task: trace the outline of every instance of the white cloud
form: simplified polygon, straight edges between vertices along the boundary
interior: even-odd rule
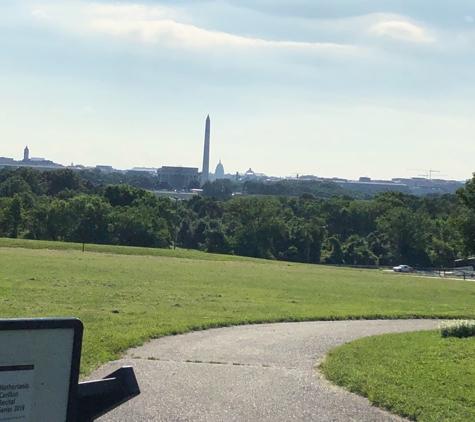
[[[471,16],[469,15],[465,17],[465,21],[468,23],[472,23],[474,22],[474,18]]]
[[[155,44],[171,48],[194,49],[209,49],[225,51],[238,48],[246,49],[261,48],[267,49],[272,48],[325,53],[340,55],[355,55],[360,56],[367,55],[366,49],[354,45],[328,42],[312,42],[269,40],[257,37],[239,35],[199,27],[192,23],[192,19],[183,9],[160,6],[100,4],[87,4],[70,1],[66,2],[46,5],[42,6],[53,18],[56,25],[60,26],[69,31],[99,33],[147,44]],[[39,17],[37,13],[31,12],[35,17]]]
[[[422,28],[405,21],[388,21],[384,22],[381,22],[374,25],[370,28],[370,32],[380,36],[388,36],[394,39],[417,43],[425,44],[434,42],[435,38],[428,34],[426,30]]]
[[[190,20],[190,18],[184,10],[178,7],[158,6],[149,6],[137,4],[126,4],[122,5],[116,4],[109,4],[91,3],[89,4],[81,4],[76,6],[85,14],[90,17],[97,17],[102,16],[122,20],[148,20],[157,19]]]
[[[227,47],[278,47],[294,49],[350,54],[356,50],[353,46],[333,43],[319,43],[284,41],[274,41],[235,35],[224,32],[208,30],[187,24],[183,24],[170,20],[141,20],[137,21],[131,20],[95,19],[90,22],[90,28],[96,31],[114,36],[118,36],[148,43],[161,44],[170,47],[188,48]]]

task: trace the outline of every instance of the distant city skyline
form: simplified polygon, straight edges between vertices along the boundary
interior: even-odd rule
[[[210,155],[211,170],[221,159],[228,172],[252,170],[281,177],[300,174],[357,179],[365,175],[375,180],[419,176],[410,168],[437,169],[448,179],[467,180],[474,173],[475,134],[475,6],[461,0],[440,3],[436,9],[428,0],[368,1],[363,2],[315,0],[269,2],[265,0],[182,1],[160,0],[125,1],[95,0],[4,0],[0,6],[0,79],[5,82],[0,89],[0,155],[21,160],[23,147],[28,144],[32,154],[66,165],[72,162],[87,166],[110,165],[121,170],[134,167],[187,166],[201,168],[203,113],[213,117],[213,144]]]
[[[252,179],[260,180],[269,179],[292,179],[315,180],[321,179],[330,180],[330,179],[366,182],[388,181],[395,180],[399,183],[404,179],[451,180],[457,180],[452,178],[447,178],[445,174],[440,175],[440,171],[433,169],[408,169],[419,174],[413,176],[396,176],[386,179],[373,178],[366,176],[359,176],[354,178],[335,175],[330,176],[302,173],[296,173],[289,175],[278,175],[268,174],[261,172],[256,173],[250,168],[246,171],[241,169],[236,171],[228,172],[224,172],[224,167],[221,158],[216,166],[214,174],[209,168],[210,164],[208,162],[208,176],[206,180],[213,181],[217,178],[230,178],[234,180],[236,175],[245,177],[249,174],[253,175]],[[194,170],[199,172],[201,184],[203,184],[203,178],[202,169],[196,166],[169,166],[163,163],[157,166],[148,167],[140,166],[136,166],[125,168],[118,168],[112,165],[100,163],[100,164],[87,165],[77,162],[71,162],[70,164],[58,163],[48,158],[32,157],[29,156],[30,149],[26,145],[23,151],[23,159],[17,159],[14,157],[7,157],[0,155],[0,168],[4,166],[22,166],[42,168],[47,168],[98,169],[105,171],[116,171],[120,172],[135,171],[144,171],[148,173],[159,173],[160,168],[190,169],[196,167]],[[205,139],[205,146],[202,158],[204,164],[206,161],[206,156],[210,149],[210,121],[209,114],[206,120]],[[467,179],[462,179],[457,182],[463,182]],[[422,171],[426,173],[418,173]]]
[[[283,178],[290,177],[295,177],[308,175],[317,176],[324,178],[342,178],[350,180],[357,180],[360,178],[369,178],[375,180],[390,180],[394,178],[410,178],[421,177],[448,180],[456,180],[463,181],[472,178],[472,173],[462,178],[456,178],[432,167],[421,169],[401,168],[401,172],[387,177],[373,177],[368,171],[362,174],[347,176],[345,172],[324,174],[305,172],[295,172],[288,174],[273,174],[262,169],[257,163],[257,167],[260,172],[272,177],[279,177]],[[78,166],[83,166],[86,168],[93,168],[101,166],[109,166],[117,170],[123,171],[130,170],[134,168],[159,168],[163,166],[172,165],[176,167],[198,167],[202,172],[202,166],[197,165],[200,161],[203,163],[203,155],[200,157],[196,158],[194,163],[180,164],[176,165],[176,160],[172,163],[153,163],[153,165],[138,165],[132,162],[130,166],[122,167],[117,166],[112,163],[104,161],[83,163],[73,159],[70,163],[64,162],[60,162],[48,157],[46,160],[60,164],[65,167]],[[29,150],[28,146],[23,150],[23,158],[19,157],[20,153],[12,156],[0,152],[0,157],[5,157],[20,161],[25,159],[25,150]],[[210,170],[220,163],[224,160],[219,159],[215,162],[209,158],[208,169],[209,174],[215,174]],[[245,164],[242,168],[231,170],[228,174],[242,173],[244,174],[249,167]],[[46,159],[40,158],[32,157],[33,162]],[[41,155],[47,155],[40,152]]]
[[[97,165],[93,167],[87,167],[80,165],[63,166],[50,160],[43,158],[29,157],[29,149],[27,145],[24,149],[23,160],[16,160],[6,157],[0,157],[0,167],[12,168],[29,167],[39,170],[54,170],[69,169],[74,171],[81,170],[100,170],[108,174],[119,174],[123,177],[139,174],[157,179],[152,183],[166,190],[159,195],[171,196],[178,191],[183,199],[197,193],[200,188],[204,188],[207,182],[212,182],[218,179],[226,179],[236,182],[244,183],[249,182],[259,182],[264,183],[262,187],[282,182],[293,184],[294,183],[332,182],[342,188],[367,195],[373,195],[390,190],[416,195],[439,194],[454,194],[465,182],[431,177],[439,171],[431,169],[422,170],[428,173],[413,178],[397,177],[390,180],[379,180],[361,176],[357,181],[340,177],[333,177],[329,178],[313,175],[295,175],[295,177],[278,177],[253,171],[250,167],[246,172],[237,172],[233,174],[225,173],[224,167],[220,159],[213,174],[209,170],[210,134],[210,119],[208,115],[205,126],[205,137],[203,157],[203,168],[200,174],[198,167],[181,167],[164,165],[158,168],[152,168],[134,167],[130,169],[122,170],[116,169],[109,165]],[[249,185],[250,193],[260,194],[256,185]]]

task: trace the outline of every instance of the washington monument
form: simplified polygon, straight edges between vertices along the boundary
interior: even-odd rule
[[[209,166],[210,144],[210,118],[208,114],[206,121],[205,132],[204,150],[203,159],[203,163],[201,177],[201,185],[204,185],[209,179]]]

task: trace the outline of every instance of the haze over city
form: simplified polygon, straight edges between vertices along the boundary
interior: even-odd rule
[[[116,168],[175,166],[201,167],[205,115],[212,115],[211,167],[222,159],[228,172],[243,171],[250,167],[270,175],[311,174],[322,176],[386,178],[418,176],[409,168],[439,169],[445,178],[468,179],[473,171],[474,91],[472,79],[475,69],[475,5],[465,1],[439,2],[403,0],[382,2],[371,0],[363,2],[297,1],[144,1],[140,2],[38,1],[3,0],[0,9],[0,78],[8,83],[0,84],[0,136],[3,144],[0,155],[19,159],[25,145],[33,146],[37,154],[63,164],[110,165]]]

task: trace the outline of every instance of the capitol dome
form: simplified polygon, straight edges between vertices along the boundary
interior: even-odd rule
[[[216,167],[215,174],[215,179],[223,179],[225,176],[224,167],[220,160]]]

